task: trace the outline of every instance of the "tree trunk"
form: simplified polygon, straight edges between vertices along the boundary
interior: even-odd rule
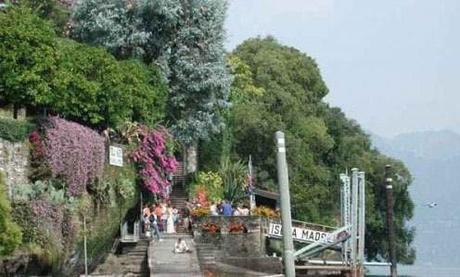
[[[185,147],[185,156],[186,172],[187,174],[196,172],[198,165],[198,143],[196,142],[192,144]]]

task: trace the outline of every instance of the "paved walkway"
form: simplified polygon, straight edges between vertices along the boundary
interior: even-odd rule
[[[163,241],[160,242],[156,241],[151,241],[149,248],[149,258],[150,276],[159,277],[171,277],[188,276],[193,277],[198,276],[202,276],[196,250],[194,243],[192,243],[190,235],[180,234],[175,235],[163,235]],[[178,237],[182,237],[192,251],[192,253],[176,254],[173,253],[174,245]]]

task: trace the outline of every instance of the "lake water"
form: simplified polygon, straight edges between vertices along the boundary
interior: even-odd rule
[[[443,183],[431,183],[431,189],[426,189],[428,184],[424,184],[426,180],[416,179],[411,189],[411,195],[416,205],[414,217],[410,224],[416,227],[416,235],[414,243],[417,256],[414,266],[398,266],[398,272],[401,276],[432,277],[453,277],[460,276],[460,205],[457,199],[459,196],[456,190],[446,191],[443,187]],[[371,274],[368,276],[387,276],[389,268],[374,268],[370,269]],[[435,201],[439,204],[435,208],[430,208],[425,205],[429,201]]]

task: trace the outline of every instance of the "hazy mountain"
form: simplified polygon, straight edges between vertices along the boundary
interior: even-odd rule
[[[410,193],[416,206],[414,219],[411,223],[417,228],[415,245],[417,249],[417,257],[416,266],[443,267],[460,264],[460,257],[457,253],[460,244],[455,237],[460,231],[460,206],[456,198],[460,195],[460,135],[451,131],[429,131],[404,134],[388,139],[371,134],[374,146],[385,154],[403,160],[410,170],[414,178]],[[430,209],[425,203],[435,201],[439,205]]]

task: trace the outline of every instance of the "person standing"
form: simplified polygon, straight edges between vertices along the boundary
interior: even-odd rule
[[[232,216],[233,214],[233,210],[231,204],[226,200],[224,200],[222,206],[222,212],[224,216]]]
[[[240,210],[240,214],[243,216],[249,216],[250,212],[249,207],[248,209],[247,205],[243,205],[242,209]]]
[[[217,216],[219,215],[217,205],[214,201],[212,203],[211,201],[210,210],[210,215],[213,216]]]
[[[161,221],[162,215],[162,210],[161,206],[157,203],[155,205],[154,212],[157,218],[157,223],[160,231],[163,231],[164,229]]]
[[[168,207],[166,212],[167,216],[167,225],[166,232],[169,233],[176,233],[174,223],[174,218],[173,214],[172,209],[171,207]]]
[[[157,241],[159,241],[161,242],[162,240],[160,236],[160,233],[158,225],[158,218],[154,211],[155,210],[151,210],[150,217],[149,216],[150,228],[151,232],[155,231],[155,235],[157,239]],[[153,234],[150,235],[153,237]]]

